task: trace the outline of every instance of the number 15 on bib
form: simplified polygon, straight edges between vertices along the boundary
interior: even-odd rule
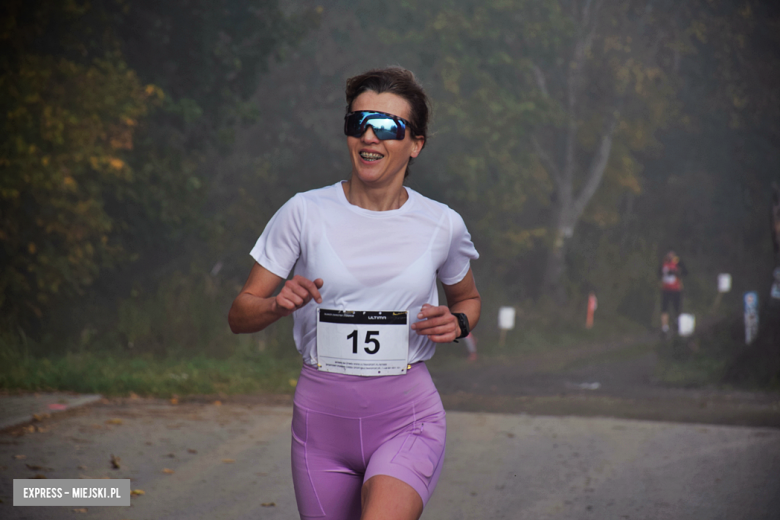
[[[319,370],[352,375],[373,376],[406,374],[409,343],[409,326],[408,311],[343,311],[323,309],[317,309],[317,351]]]

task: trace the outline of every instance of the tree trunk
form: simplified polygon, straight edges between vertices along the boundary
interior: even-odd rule
[[[535,137],[531,140],[541,164],[553,179],[557,202],[550,229],[552,240],[547,259],[542,288],[544,294],[552,296],[557,303],[564,303],[566,298],[564,283],[566,272],[566,257],[574,231],[586,207],[600,186],[608,161],[624,98],[627,91],[616,88],[613,104],[603,107],[603,128],[596,148],[584,162],[583,154],[578,152],[582,107],[588,102],[586,89],[583,89],[584,69],[596,31],[603,0],[584,0],[571,3],[572,18],[578,29],[573,44],[572,55],[563,73],[566,81],[563,97],[560,101],[565,113],[565,126],[558,129],[557,136],[548,135],[547,146],[543,146]],[[546,98],[550,97],[544,71],[532,63],[533,76],[541,93]],[[657,39],[650,44],[650,54],[656,54],[663,32],[659,32]],[[644,11],[648,17],[652,12],[652,0],[646,3]],[[624,69],[634,58],[622,57]],[[640,30],[647,21],[644,17],[638,21]],[[556,157],[554,151],[562,148],[562,152]]]
[[[574,163],[570,167],[570,173],[556,176],[558,203],[554,219],[553,234],[554,238],[546,266],[543,287],[543,292],[552,296],[558,304],[565,303],[566,295],[562,282],[566,269],[565,258],[569,242],[574,233],[575,228],[587,205],[599,187],[608,161],[615,129],[620,114],[615,110],[611,115],[601,138],[600,145],[591,158],[591,163],[586,173],[584,184],[575,197],[574,190]],[[569,136],[571,140],[577,136]]]
[[[573,235],[575,222],[572,222],[571,213],[573,205],[572,200],[571,183],[558,190],[558,202],[553,219],[552,231],[554,239],[548,254],[542,286],[543,295],[551,297],[556,304],[564,304],[567,296],[562,281],[566,271],[566,256],[570,239]]]
[[[599,187],[609,158],[613,136],[619,116],[617,108],[606,114],[606,124],[598,147],[593,154],[578,194],[574,194],[575,178],[580,170],[576,156],[577,136],[579,128],[578,113],[583,70],[586,54],[595,34],[597,15],[603,1],[597,0],[594,4],[587,0],[582,5],[579,35],[575,42],[572,58],[566,73],[566,100],[567,123],[564,133],[564,157],[560,167],[535,139],[531,140],[540,159],[554,180],[558,204],[553,220],[553,241],[548,257],[542,286],[543,294],[552,296],[557,303],[562,304],[566,299],[566,293],[562,281],[565,275],[567,246],[574,233],[574,229],[585,208]],[[537,66],[532,69],[538,85],[545,97],[549,97],[543,72]]]

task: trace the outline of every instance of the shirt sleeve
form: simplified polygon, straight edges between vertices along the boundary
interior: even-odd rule
[[[296,195],[281,207],[270,220],[250,253],[256,262],[281,278],[287,278],[301,254],[301,246],[306,207],[302,195]]]
[[[470,267],[470,260],[475,260],[480,257],[471,239],[471,237],[461,216],[456,212],[448,208],[450,227],[450,242],[447,258],[443,264],[439,269],[438,274],[439,278],[444,285],[453,285],[461,281],[466,275]]]

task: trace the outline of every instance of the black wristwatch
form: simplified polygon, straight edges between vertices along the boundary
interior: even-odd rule
[[[458,324],[460,328],[460,335],[455,338],[458,339],[466,337],[470,333],[468,318],[464,313],[451,313],[458,319]]]

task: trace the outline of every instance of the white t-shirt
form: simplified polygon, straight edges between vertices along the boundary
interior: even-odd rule
[[[448,207],[407,188],[408,200],[398,210],[372,211],[351,204],[346,198],[341,181],[333,185],[297,194],[281,207],[269,222],[250,254],[259,264],[280,277],[286,278],[294,266],[296,274],[311,280],[320,278],[325,282],[320,291],[323,301],[319,305],[313,300],[294,313],[294,341],[306,364],[317,366],[316,329],[316,308],[361,311],[409,310],[410,324],[418,321],[417,316],[423,304],[438,305],[437,277],[446,285],[456,284],[464,278],[470,268],[470,260],[479,257],[461,216]],[[435,352],[435,343],[410,329],[409,346],[409,364],[430,359]]]

